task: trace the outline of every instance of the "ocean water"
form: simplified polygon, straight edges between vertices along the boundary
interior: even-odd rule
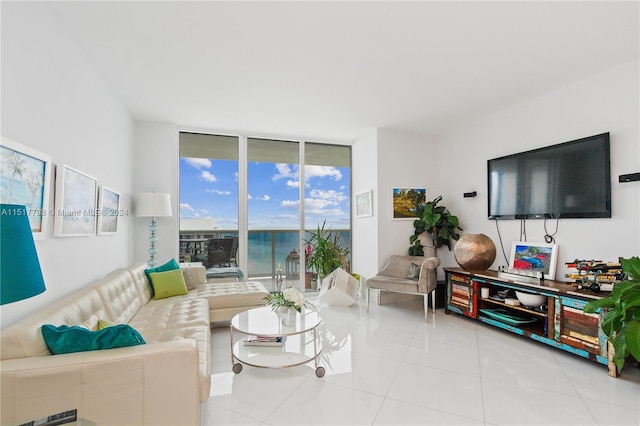
[[[297,251],[299,247],[299,231],[266,231],[264,232],[250,232],[248,239],[248,274],[250,277],[255,276],[271,276],[276,267],[280,264],[283,274],[286,272],[286,258],[294,249]],[[341,241],[344,247],[350,247],[350,230],[342,230]],[[311,235],[307,234],[304,239],[308,239]],[[273,247],[274,256],[272,258],[272,247]]]

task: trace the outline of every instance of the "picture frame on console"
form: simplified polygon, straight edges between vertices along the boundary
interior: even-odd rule
[[[510,269],[520,270],[530,272],[544,272],[544,279],[555,279],[555,275],[558,253],[558,246],[555,244],[528,242],[517,241],[512,243],[509,265]]]

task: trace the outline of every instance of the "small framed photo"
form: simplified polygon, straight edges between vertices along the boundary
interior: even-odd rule
[[[356,217],[367,217],[373,215],[372,208],[372,190],[361,192],[355,194],[356,208]]]
[[[414,220],[418,218],[420,209],[426,202],[426,188],[400,187],[393,187],[392,192],[393,208],[393,212],[392,216],[393,220]]]
[[[49,205],[52,161],[50,156],[2,136],[0,147],[0,202],[4,204],[12,204],[25,205],[34,239],[45,239],[48,234],[49,219],[53,212],[49,210]]]
[[[558,252],[558,247],[554,244],[522,242],[513,242],[512,245],[509,265],[511,269],[517,269],[535,272],[544,272],[544,277],[552,280],[555,279],[555,275]]]
[[[54,235],[66,237],[96,235],[96,221],[97,217],[96,210],[98,190],[98,183],[96,179],[80,171],[63,164],[57,168],[56,179],[56,215],[54,223]]]
[[[100,190],[99,199],[97,223],[97,235],[113,235],[117,232],[118,220],[120,210],[119,206],[120,198],[120,194],[114,190],[105,186],[101,186]]]

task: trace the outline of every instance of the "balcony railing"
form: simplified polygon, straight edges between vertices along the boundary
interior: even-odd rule
[[[248,234],[248,277],[268,277],[275,278],[277,268],[279,264],[285,276],[288,271],[292,276],[295,271],[299,274],[305,267],[299,263],[303,258],[299,257],[297,269],[291,264],[293,251],[299,252],[300,242],[300,232],[296,230],[250,230]],[[180,233],[180,261],[184,261],[184,255],[189,251],[192,261],[205,260],[207,255],[207,240],[215,238],[238,237],[238,230],[217,230],[213,231],[189,231]],[[341,233],[342,245],[350,248],[350,229],[332,229],[332,231]],[[311,236],[310,231],[306,231],[304,237],[307,241]],[[290,258],[289,265],[286,257]]]

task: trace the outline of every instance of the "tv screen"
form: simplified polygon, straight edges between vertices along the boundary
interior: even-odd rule
[[[488,219],[564,218],[611,218],[610,140],[609,132],[593,136],[534,150],[488,160]]]

